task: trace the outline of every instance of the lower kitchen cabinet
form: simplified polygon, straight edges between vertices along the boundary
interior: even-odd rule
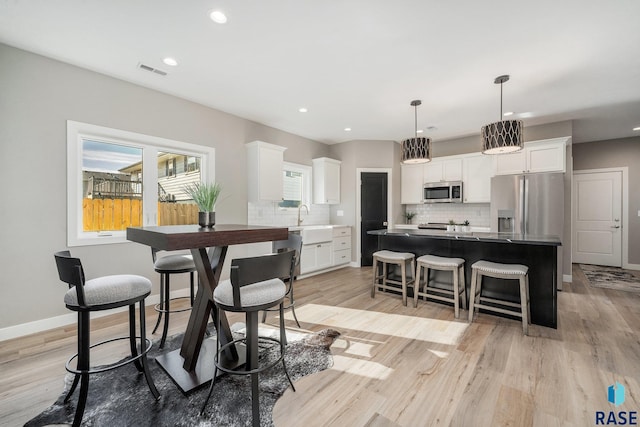
[[[317,270],[327,268],[332,266],[332,242],[315,243],[307,245],[303,245],[301,254],[300,267],[300,273],[303,274]]]
[[[351,262],[351,227],[347,226],[341,226],[339,227],[334,227],[333,232],[333,265],[336,266]]]

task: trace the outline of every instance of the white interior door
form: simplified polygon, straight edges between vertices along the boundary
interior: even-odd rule
[[[573,223],[572,254],[573,262],[591,264],[622,267],[622,172],[573,173]]]

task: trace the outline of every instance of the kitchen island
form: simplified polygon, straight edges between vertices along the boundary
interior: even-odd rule
[[[382,229],[367,232],[378,237],[378,249],[408,252],[414,253],[417,257],[426,254],[448,257],[457,257],[465,259],[465,283],[468,297],[470,291],[471,265],[478,260],[528,265],[529,269],[531,323],[557,329],[557,271],[558,247],[562,244],[557,236],[537,236],[508,233],[477,232],[465,233],[447,232],[438,230]],[[487,277],[483,277],[483,295],[519,303],[519,288],[509,281]],[[451,274],[434,271],[437,282],[451,282]]]

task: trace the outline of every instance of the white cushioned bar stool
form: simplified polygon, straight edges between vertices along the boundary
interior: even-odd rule
[[[388,285],[400,285],[402,294],[403,305],[407,306],[407,286],[414,286],[414,278],[408,278],[407,271],[413,275],[414,269],[415,255],[411,253],[390,251],[391,250],[382,250],[373,253],[373,282],[372,286],[371,297],[375,299],[375,293],[378,289],[398,291],[398,287]],[[401,281],[388,278],[388,265],[396,266],[400,268]],[[382,263],[382,273],[378,275],[378,263]],[[409,263],[411,268],[406,268]]]
[[[472,266],[472,275],[470,295],[469,320],[472,323],[475,310],[481,308],[487,310],[522,318],[523,331],[525,335],[528,335],[528,325],[530,321],[529,287],[528,274],[528,266],[517,264],[502,264],[481,260],[476,262]],[[483,297],[481,289],[483,276],[503,279],[518,280],[520,293],[520,303],[494,299],[494,298]],[[518,309],[518,311],[507,309],[503,307],[510,307]],[[486,302],[494,305],[483,304]],[[503,305],[501,307],[494,306]]]
[[[70,398],[80,381],[80,390],[73,423],[73,427],[81,424],[88,395],[89,375],[103,372],[133,363],[139,373],[143,373],[154,399],[159,399],[159,394],[149,372],[147,354],[153,344],[146,338],[144,301],[151,291],[151,281],[144,277],[133,275],[117,275],[105,276],[85,281],[84,273],[80,259],[71,257],[69,251],[61,251],[54,254],[60,280],[68,284],[69,288],[64,297],[64,301],[67,308],[78,313],[78,352],[68,360],[65,367],[68,372],[74,374],[74,380],[64,399],[65,404]],[[129,310],[129,336],[112,339],[91,345],[90,340],[90,312],[99,311],[126,306]],[[124,339],[129,340],[131,356],[109,365],[102,365],[93,369],[90,365],[90,352],[92,348],[115,341]],[[136,325],[135,306],[139,302],[140,336],[136,336]],[[77,359],[75,370],[70,366],[73,359]],[[139,352],[136,342],[139,337]]]
[[[250,258],[233,259],[231,264],[230,279],[221,282],[214,290],[213,298],[216,310],[246,313],[246,333],[244,338],[238,338],[220,347],[220,331],[218,335],[214,373],[208,395],[199,414],[203,413],[211,396],[218,370],[231,374],[249,375],[251,379],[252,425],[256,427],[260,426],[259,393],[258,374],[282,362],[285,374],[293,390],[295,389],[287,371],[284,358],[285,352],[286,336],[284,320],[284,301],[288,288],[280,278],[289,275],[295,263],[294,250],[288,250],[283,252]],[[279,306],[280,339],[258,335],[258,312],[274,306]],[[244,369],[230,369],[224,365],[220,355],[233,345],[240,342],[246,343],[246,363]],[[259,367],[259,346],[271,342],[277,343],[280,348],[280,357]],[[221,331],[220,318],[218,314],[216,330]]]
[[[160,250],[151,248],[153,262],[155,271],[160,274],[160,303],[155,305],[154,309],[158,312],[157,322],[151,334],[155,333],[164,315],[163,332],[159,347],[163,348],[167,337],[170,313],[186,311],[190,310],[194,300],[194,273],[196,269],[192,255],[188,254],[172,254],[159,257],[157,255]],[[183,299],[187,297],[170,298],[170,276],[173,274],[180,274],[183,273],[190,273],[190,307],[179,309],[171,309],[170,305],[170,301],[179,299]]]
[[[459,318],[459,312],[460,298],[462,298],[462,307],[466,310],[466,293],[464,269],[465,260],[461,258],[450,258],[431,255],[423,255],[416,259],[416,272],[415,277],[416,283],[414,295],[414,306],[417,306],[418,297],[422,295],[425,299],[430,298],[442,301],[454,303],[454,310],[455,318]],[[429,270],[452,271],[452,290],[431,286],[430,287]],[[421,272],[424,268],[424,285],[421,292]]]

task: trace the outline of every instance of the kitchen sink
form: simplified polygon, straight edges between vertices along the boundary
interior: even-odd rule
[[[300,232],[303,240],[303,244],[310,244],[331,241],[333,238],[333,227],[330,225],[316,225],[312,226],[303,226]]]

